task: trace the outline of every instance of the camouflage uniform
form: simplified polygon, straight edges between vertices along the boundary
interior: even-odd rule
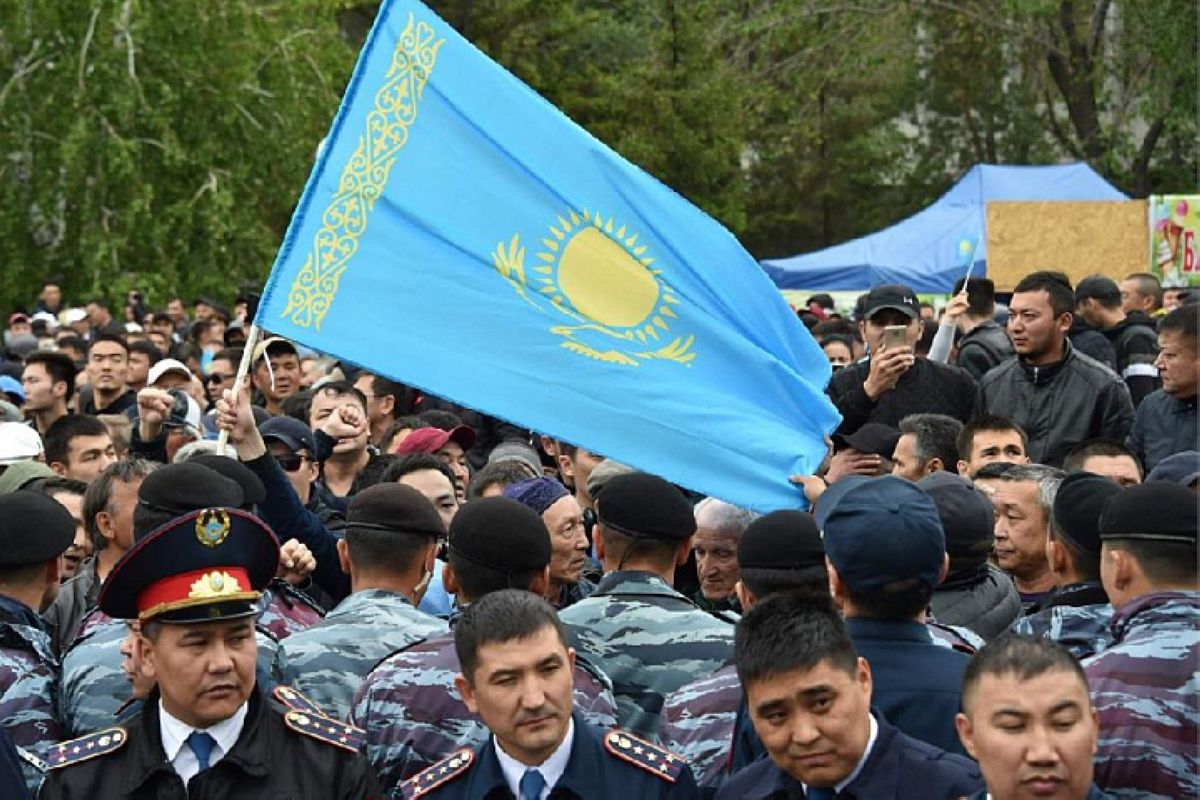
[[[688,759],[698,785],[704,788],[717,788],[727,779],[729,759],[739,707],[743,695],[741,685],[734,666],[728,666],[710,676],[691,683],[667,695],[663,705],[660,728],[660,738],[665,748]]]
[[[1110,625],[1113,610],[1100,582],[1085,582],[1064,587],[1051,596],[1042,607],[1030,614],[1019,618],[1012,625],[1012,631],[1023,636],[1050,639],[1066,647],[1076,658],[1081,660],[1103,651],[1111,644],[1112,636]]]
[[[45,746],[63,739],[62,731],[55,715],[55,699],[58,688],[58,664],[53,654],[50,634],[40,617],[22,603],[0,595],[0,724],[15,745],[36,755],[44,752]],[[30,792],[37,791],[42,775],[27,762],[22,765]]]
[[[1193,591],[1156,592],[1137,598],[1113,614],[1114,644],[1085,664],[1094,703],[1099,715],[1101,736],[1096,761],[1095,783],[1114,797],[1148,800],[1200,797],[1200,758],[1196,748],[1200,715],[1200,626],[1200,593]]]
[[[934,644],[972,655],[984,646],[984,639],[968,628],[961,626],[943,624],[929,619],[926,624]]]
[[[490,731],[462,702],[454,685],[459,666],[452,633],[444,633],[416,644],[387,658],[371,672],[356,695],[350,719],[353,724],[366,730],[366,752],[386,793],[393,790],[402,782],[461,748],[473,748],[487,741]],[[616,725],[616,706],[606,678],[580,656],[576,663],[574,682],[574,702],[576,711],[590,724],[606,729]]]
[[[310,597],[283,581],[275,579],[263,593],[264,610],[257,623],[260,629],[268,631],[279,643],[298,631],[304,630],[320,621],[323,616],[323,611]]]
[[[284,682],[305,695],[331,716],[344,720],[351,709],[355,693],[368,673],[387,655],[447,629],[446,622],[417,610],[408,599],[399,593],[377,589],[367,589],[350,595],[335,607],[323,620],[304,631],[293,634],[281,644]]]
[[[734,627],[729,620],[702,611],[655,574],[637,571],[616,571],[605,576],[592,596],[561,612],[561,619],[571,630],[579,651],[588,656],[613,682],[620,726],[646,738],[657,740],[660,714],[665,695],[732,662]]]
[[[123,659],[119,649],[128,632],[125,621],[107,619],[103,622],[92,625],[85,634],[76,639],[63,658],[61,689],[58,700],[58,716],[68,737],[73,738],[116,725],[133,718],[139,713],[142,703],[132,698],[132,688],[121,667]],[[259,628],[256,632],[258,650],[256,679],[266,692],[280,682],[278,663],[279,644],[269,632]]]

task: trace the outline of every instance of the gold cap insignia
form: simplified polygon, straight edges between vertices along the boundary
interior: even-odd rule
[[[207,509],[197,516],[195,522],[195,532],[200,543],[208,547],[214,548],[222,544],[228,536],[231,529],[231,521],[227,512],[222,509]]]

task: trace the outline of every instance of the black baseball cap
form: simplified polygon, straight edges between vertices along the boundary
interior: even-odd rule
[[[868,320],[878,312],[887,309],[892,309],[902,312],[912,320],[920,316],[920,302],[913,290],[907,286],[899,284],[884,284],[872,288],[866,296],[863,304],[864,312],[863,318]]]

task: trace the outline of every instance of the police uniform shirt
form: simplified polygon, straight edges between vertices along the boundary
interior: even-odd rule
[[[494,736],[492,742],[506,783],[515,798],[522,798],[520,783],[527,770],[534,769],[542,774],[544,786],[540,794],[541,800],[546,800],[566,769],[569,762],[571,750],[574,740],[574,720],[570,719],[566,735],[556,750],[541,764],[536,767],[530,767],[521,763],[506,753]]]
[[[247,715],[248,703],[243,703],[231,717],[206,729],[196,729],[177,719],[165,710],[160,699],[159,706],[160,733],[163,750],[168,761],[185,785],[201,770],[196,754],[187,743],[188,738],[195,730],[208,734],[216,741],[209,757],[209,767],[215,766],[233,747],[240,735]]]

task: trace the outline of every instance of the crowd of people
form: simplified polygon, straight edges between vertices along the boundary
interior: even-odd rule
[[[747,798],[754,800],[923,798],[1186,798],[1200,796],[1197,535],[1199,306],[1178,290],[1168,303],[1155,276],[1069,278],[1044,270],[1023,277],[1003,306],[988,278],[965,280],[940,314],[904,285],[876,285],[843,315],[821,294],[797,312],[835,368],[827,392],[843,419],[816,474],[791,476],[797,507],[762,514],[695,493],[576,445],[538,435],[276,337],[248,342],[255,297],[241,296],[231,311],[215,300],[171,299],[155,312],[133,291],[119,316],[103,298],[72,308],[49,282],[32,308],[8,316],[0,372],[0,797],[85,798]],[[236,386],[247,345],[249,376]]]

